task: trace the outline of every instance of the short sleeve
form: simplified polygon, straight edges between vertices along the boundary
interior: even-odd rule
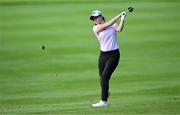
[[[93,32],[96,33],[97,33],[97,25],[93,26]]]
[[[114,27],[112,28],[115,28],[119,25],[116,23],[115,22],[112,26]]]

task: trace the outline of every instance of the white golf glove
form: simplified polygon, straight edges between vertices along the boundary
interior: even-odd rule
[[[124,10],[121,14],[121,20],[124,21],[127,15],[127,14]]]

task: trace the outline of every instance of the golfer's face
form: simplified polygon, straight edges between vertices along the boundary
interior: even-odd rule
[[[103,21],[102,16],[97,16],[99,17],[94,18],[94,22],[97,24],[99,24],[103,23]]]

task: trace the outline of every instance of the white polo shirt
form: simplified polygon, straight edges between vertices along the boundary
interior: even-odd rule
[[[93,31],[95,34],[100,44],[100,47],[101,51],[105,52],[115,50],[119,48],[118,46],[117,39],[117,35],[115,29],[115,24],[113,24],[113,25],[100,32],[97,33],[97,26],[99,25],[95,25],[93,28]]]

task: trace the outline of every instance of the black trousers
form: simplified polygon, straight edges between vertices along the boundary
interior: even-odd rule
[[[100,53],[98,65],[99,69],[100,82],[101,88],[101,100],[106,101],[108,100],[109,86],[109,81],[111,77],[112,74],[116,68],[119,62],[120,56],[119,50],[118,49],[116,50],[106,52],[102,52],[102,50]]]

